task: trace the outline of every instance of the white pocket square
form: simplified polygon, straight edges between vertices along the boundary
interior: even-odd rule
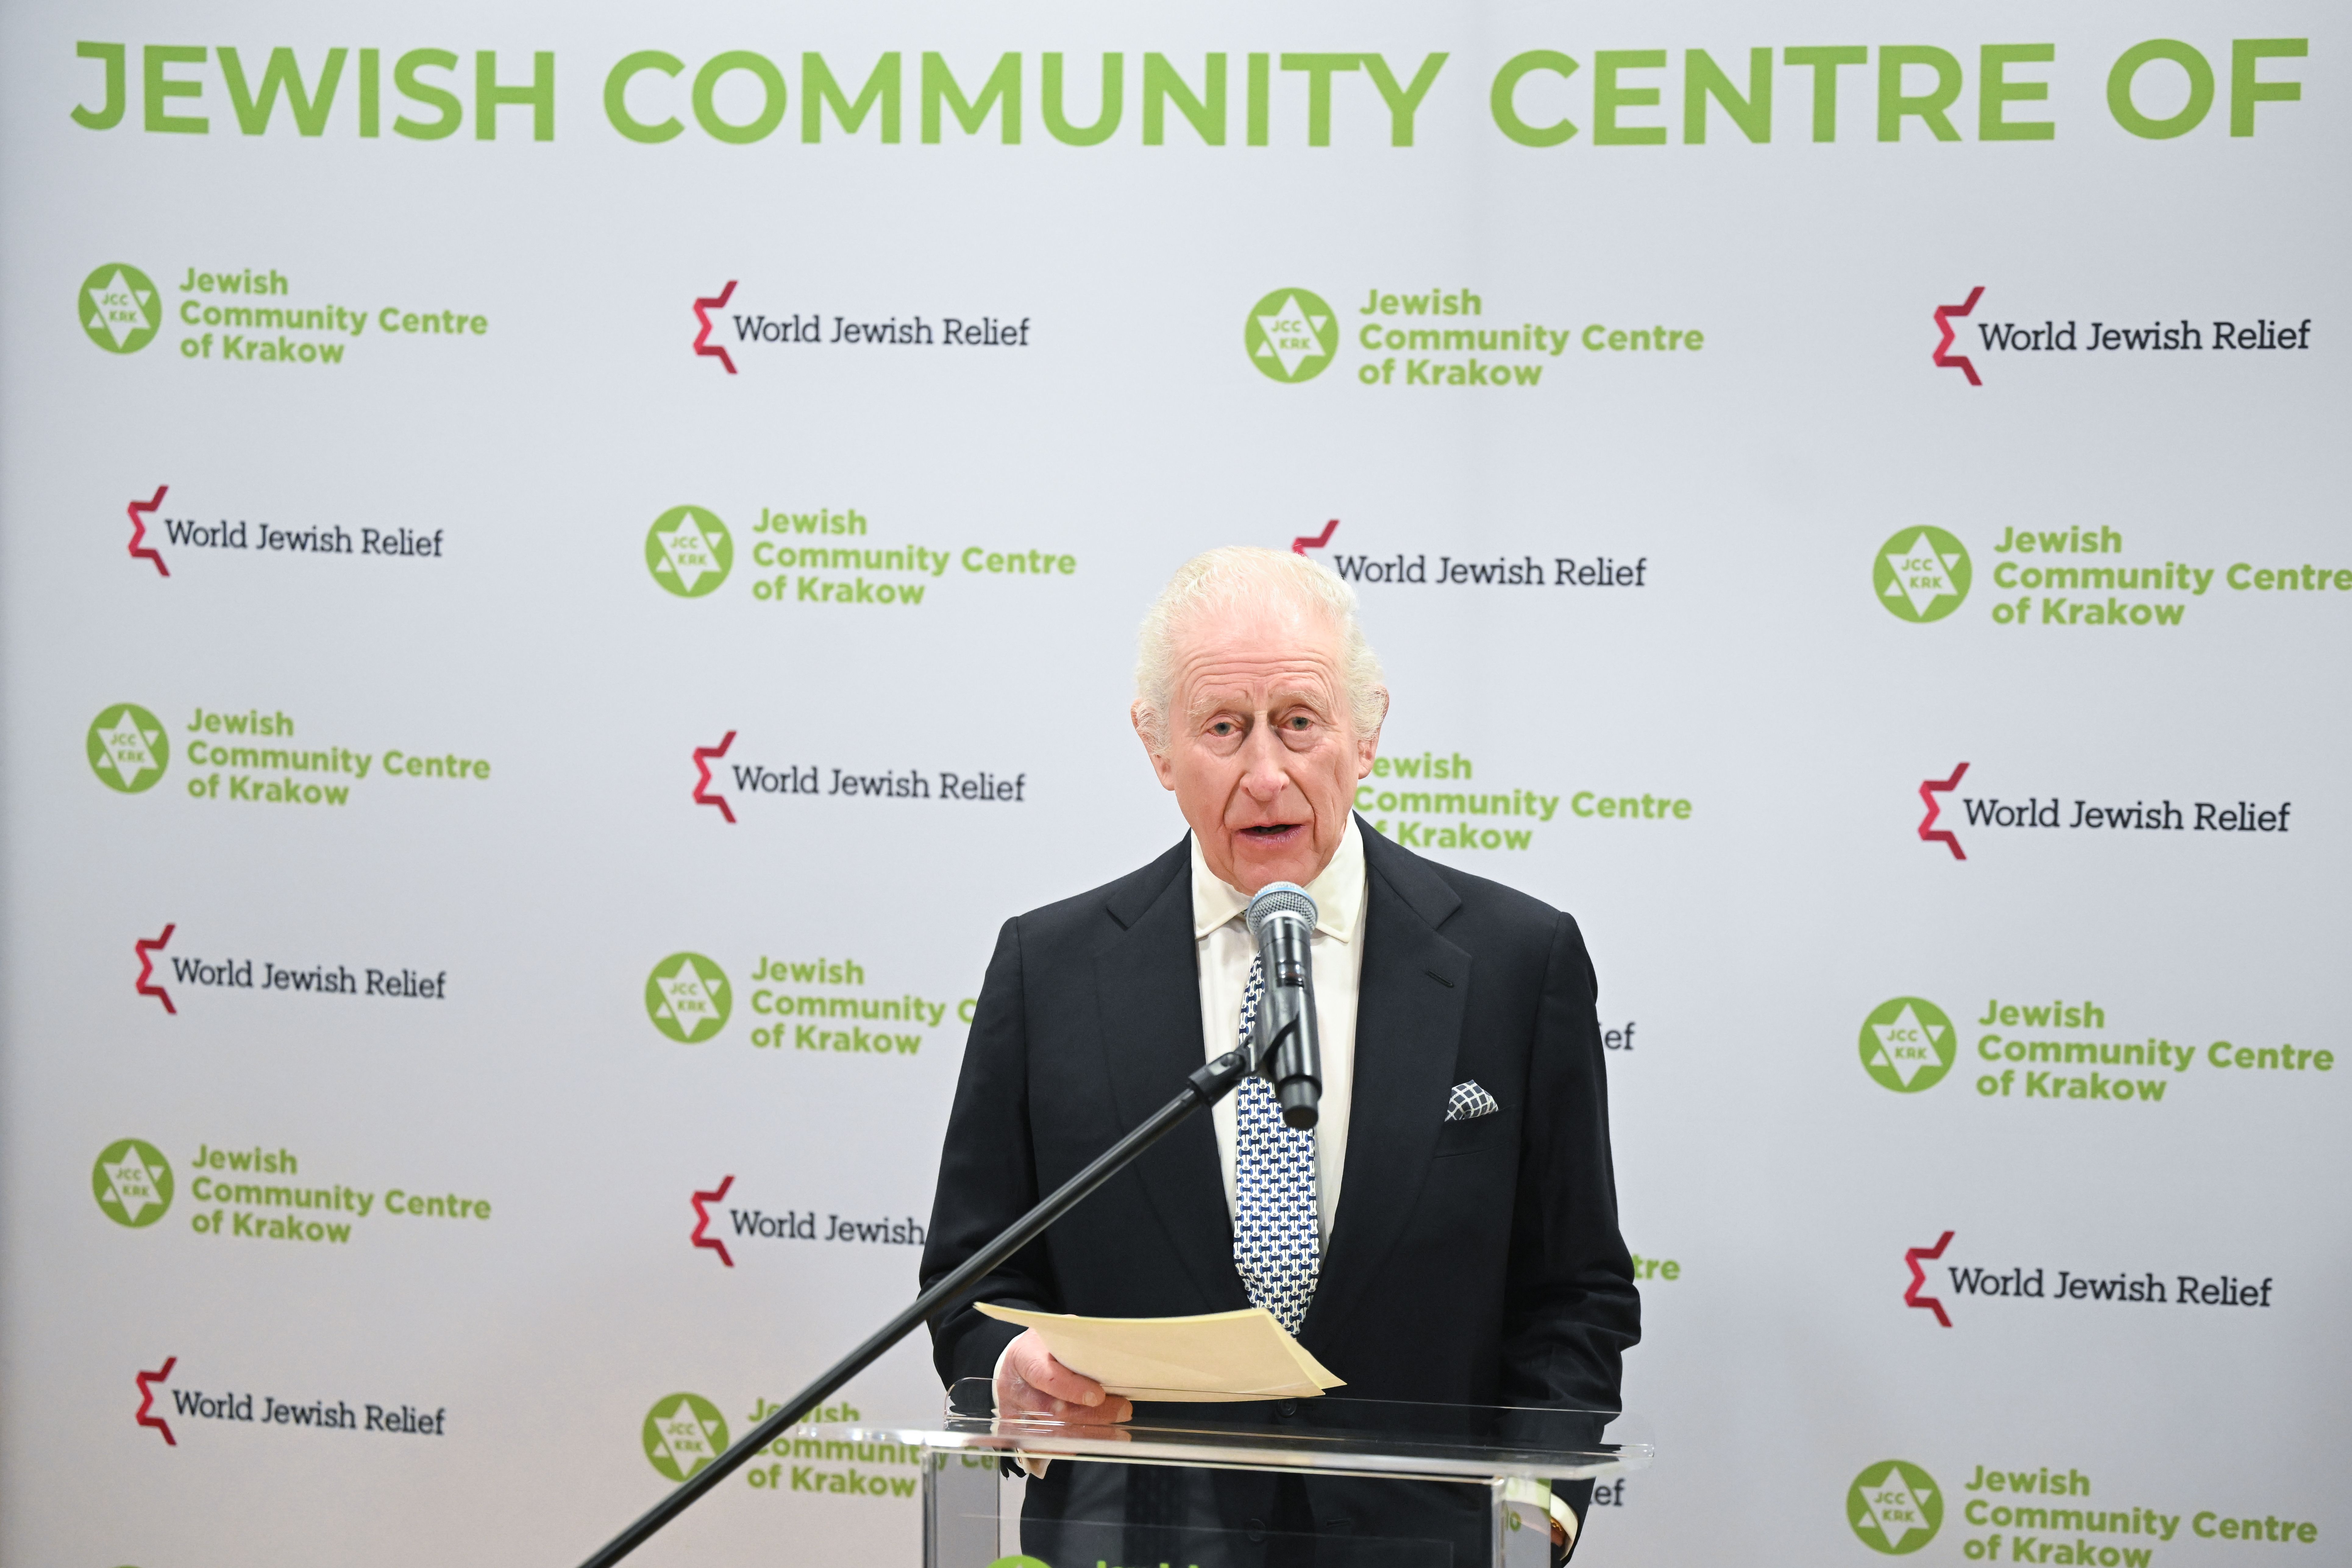
[[[1499,1110],[1498,1101],[1474,1079],[1458,1084],[1452,1089],[1444,1120],[1447,1122],[1469,1121],[1493,1114]]]

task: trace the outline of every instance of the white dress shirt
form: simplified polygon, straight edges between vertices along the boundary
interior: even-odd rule
[[[1357,1016],[1367,897],[1363,846],[1352,816],[1331,860],[1307,888],[1319,917],[1310,944],[1322,1079],[1319,1118],[1315,1130],[1319,1237],[1328,1246],[1342,1183],[1352,1091]],[[1191,840],[1192,898],[1205,1061],[1223,1055],[1239,1043],[1239,1017],[1251,964],[1258,954],[1243,919],[1249,899],[1211,872],[1196,837]],[[1230,1094],[1213,1106],[1212,1113],[1229,1215],[1236,1209],[1235,1142],[1237,1109]]]

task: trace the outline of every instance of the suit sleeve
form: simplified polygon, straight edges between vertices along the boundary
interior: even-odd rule
[[[927,1289],[968,1259],[1037,1203],[1039,1193],[1030,1132],[1026,1019],[1019,920],[1006,921],[987,971],[968,1038],[944,1143],[930,1225],[921,1261],[921,1284]],[[986,1318],[968,1302],[931,1321],[935,1364],[944,1383],[991,1375],[1001,1352],[1020,1331],[1015,1326]],[[1033,1243],[985,1278],[971,1300],[1055,1311],[1058,1295],[1043,1240]]]
[[[1619,1228],[1610,1138],[1605,1068],[1596,1009],[1597,983],[1574,919],[1561,913],[1553,931],[1529,1070],[1528,1113],[1517,1191],[1503,1337],[1502,1403],[1619,1411],[1622,1352],[1640,1339],[1640,1307],[1632,1262]],[[1591,1490],[1587,1481],[1559,1489],[1580,1522]]]

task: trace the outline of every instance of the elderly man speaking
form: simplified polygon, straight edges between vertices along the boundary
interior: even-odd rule
[[[1293,1131],[1258,1079],[1172,1133],[987,1280],[980,1300],[1048,1311],[1142,1318],[1266,1307],[1358,1399],[1616,1409],[1622,1352],[1638,1339],[1638,1299],[1617,1220],[1594,975],[1575,921],[1533,898],[1398,847],[1351,812],[1357,784],[1371,771],[1389,700],[1347,584],[1297,554],[1235,547],[1204,552],[1180,569],[1142,624],[1132,725],[1191,832],[1145,868],[1006,922],[981,991],[947,1135],[922,1277],[929,1287],[1173,1095],[1189,1073],[1237,1045],[1260,982],[1243,914],[1251,894],[1276,880],[1305,885],[1319,913],[1310,943],[1323,1063],[1320,1123]],[[1031,1484],[1024,1524],[1026,1549],[1054,1563],[1122,1553],[1071,1533],[1080,1520],[1146,1520],[1183,1531],[1188,1562],[1253,1551],[1260,1561],[1314,1561],[1317,1540],[1414,1537],[1460,1563],[1483,1559],[1484,1505],[1465,1489],[1391,1482],[1280,1483],[1271,1476],[1057,1464]],[[993,1377],[1000,1406],[1116,1423],[1127,1403],[1054,1360],[1038,1338],[965,1307],[934,1323],[935,1359],[942,1378]],[[1572,1548],[1590,1486],[1554,1500],[1555,1552]]]

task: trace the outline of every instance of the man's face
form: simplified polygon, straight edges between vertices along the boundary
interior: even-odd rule
[[[1307,884],[1329,861],[1344,836],[1357,783],[1370,771],[1380,734],[1358,735],[1345,694],[1342,642],[1325,616],[1310,609],[1276,602],[1204,613],[1179,633],[1164,752],[1151,752],[1162,786],[1173,791],[1213,873],[1248,895],[1276,880]]]

